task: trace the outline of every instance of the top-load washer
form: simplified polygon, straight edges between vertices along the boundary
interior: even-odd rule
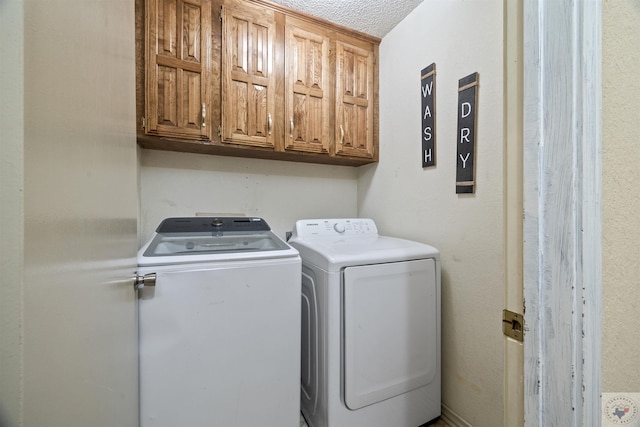
[[[189,217],[165,219],[145,246],[138,252],[139,275],[157,274],[155,286],[145,286],[139,291],[140,427],[244,427],[253,426],[276,427],[298,427],[300,419],[300,285],[301,263],[298,252],[276,236],[262,218],[244,217]]]
[[[302,261],[302,342],[301,365],[301,409],[310,427],[417,427],[437,418],[441,413],[440,259],[438,250],[422,243],[380,235],[372,219],[315,219],[297,221],[288,243],[299,251]]]

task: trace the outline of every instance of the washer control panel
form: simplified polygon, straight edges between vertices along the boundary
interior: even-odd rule
[[[295,227],[293,234],[300,237],[322,237],[355,236],[377,236],[378,232],[375,223],[372,219],[362,218],[354,218],[350,219],[324,219],[302,220],[297,221]]]

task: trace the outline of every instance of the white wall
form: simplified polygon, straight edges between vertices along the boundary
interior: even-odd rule
[[[400,236],[432,244],[440,249],[442,256],[442,347],[443,404],[456,415],[476,427],[503,425],[503,342],[501,319],[504,300],[503,97],[503,0],[430,0],[423,3],[383,39],[380,49],[380,163],[360,168],[358,187],[359,215],[375,218],[382,233]],[[479,83],[476,165],[476,193],[472,195],[455,195],[458,79],[474,72],[479,72]],[[421,116],[420,71],[432,62],[436,62],[436,111],[437,167],[421,168]]]
[[[141,244],[147,240],[163,218],[175,216],[191,216],[197,213],[234,214],[263,217],[275,233],[284,238],[285,232],[291,230],[296,220],[304,218],[357,217],[357,169],[351,167],[335,166],[181,153],[150,150],[141,150],[141,174],[140,178],[141,210]]]
[[[640,237],[640,224],[637,220],[640,209],[640,198],[638,194],[640,151],[640,81],[637,76],[640,65],[640,51],[637,46],[640,39],[640,2],[636,0],[604,0],[603,5],[603,231],[603,331],[602,338],[603,360],[603,392],[640,392],[640,354],[638,350],[640,346],[640,264],[637,260]]]
[[[0,330],[0,426],[12,427],[19,425],[21,418],[22,390],[21,380],[22,372],[22,358],[21,331],[23,307],[22,301],[23,229],[23,181],[24,177],[23,156],[23,92],[24,88],[23,69],[23,5],[21,0],[0,1],[0,76]]]

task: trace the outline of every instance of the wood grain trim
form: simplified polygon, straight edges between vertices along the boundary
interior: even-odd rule
[[[343,166],[359,166],[377,162],[370,158],[348,158],[340,156],[324,155],[316,153],[295,152],[287,151],[279,152],[272,149],[252,146],[244,146],[225,143],[217,143],[209,141],[183,140],[185,139],[142,135],[138,135],[137,140],[138,145],[146,149],[218,155],[237,157],[299,162]]]

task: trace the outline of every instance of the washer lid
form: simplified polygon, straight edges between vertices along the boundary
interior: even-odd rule
[[[151,240],[140,249],[138,256],[138,264],[145,266],[213,261],[288,257],[297,256],[297,252],[274,234],[266,222],[262,218],[244,217],[184,217],[180,218],[168,218],[162,221]]]

